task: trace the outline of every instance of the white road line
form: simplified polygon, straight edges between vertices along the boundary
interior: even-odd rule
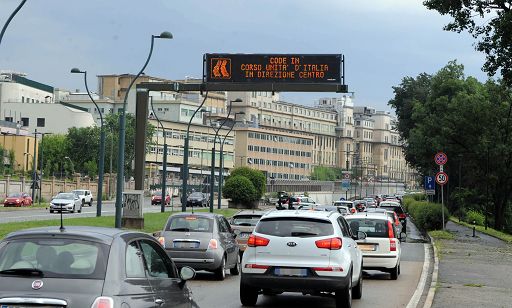
[[[422,271],[416,290],[410,300],[406,308],[416,308],[418,305],[424,290],[428,276],[428,273],[430,265],[430,256],[429,252],[430,248],[430,245],[426,244],[424,244],[424,262]]]
[[[433,238],[429,236],[432,244],[433,249],[434,261],[434,269],[432,275],[432,279],[429,291],[428,292],[423,308],[429,308],[432,306],[437,284],[438,276],[439,264],[439,260],[437,256],[437,250],[434,244],[434,242]]]

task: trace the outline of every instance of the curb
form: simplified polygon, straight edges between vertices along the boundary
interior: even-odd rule
[[[432,306],[438,280],[439,260],[437,256],[437,252],[438,252],[434,244],[434,239],[429,235],[428,235],[432,244],[434,259],[434,269],[433,269],[431,285],[426,298],[423,308],[429,308]]]
[[[424,244],[424,256],[425,256],[422,270],[418,284],[416,289],[413,295],[405,308],[414,308],[418,307],[420,300],[425,289],[428,276],[430,269],[430,248],[428,244]]]

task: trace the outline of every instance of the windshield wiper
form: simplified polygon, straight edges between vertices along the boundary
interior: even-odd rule
[[[304,232],[291,232],[291,236],[318,236],[318,233]]]
[[[44,275],[43,271],[40,270],[35,268],[19,268],[15,269],[11,269],[0,271],[0,275],[6,275],[25,276],[34,276],[43,277]]]
[[[188,228],[183,227],[185,228],[176,228],[169,230],[172,231],[179,231],[190,232],[190,229]]]

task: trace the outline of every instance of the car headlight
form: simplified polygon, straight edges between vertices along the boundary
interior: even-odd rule
[[[20,199],[16,199],[15,203],[16,202],[20,202]]]

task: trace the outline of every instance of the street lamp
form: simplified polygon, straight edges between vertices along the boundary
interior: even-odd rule
[[[99,165],[98,185],[97,194],[97,211],[96,216],[99,217],[101,216],[102,205],[103,191],[104,167],[105,145],[105,132],[103,114],[101,110],[93,98],[89,90],[87,80],[87,71],[82,71],[77,68],[72,68],[70,72],[76,74],[84,74],[84,81],[86,90],[89,97],[95,106],[100,116],[100,142]]]
[[[161,204],[161,213],[165,212],[166,196],[166,180],[167,174],[166,176],[167,166],[167,152],[166,131],[164,127],[164,126],[156,114],[153,103],[153,96],[150,96],[150,103],[153,114],[155,117],[157,121],[162,128],[163,136],[164,139],[162,165],[162,170],[161,191],[162,195]],[[158,156],[158,143],[157,146],[156,156]]]
[[[223,148],[225,141],[227,137],[231,132],[236,124],[236,119],[237,115],[242,115],[246,113],[242,111],[236,113],[235,112],[233,125],[232,125],[227,133],[224,137],[221,143],[220,148],[220,167],[218,191],[218,209],[221,209],[221,195],[222,191],[223,173],[224,166],[223,153]]]
[[[72,176],[74,173],[74,168],[73,163],[70,158],[71,157],[65,156],[64,158],[70,161],[71,166],[72,170]]]
[[[2,39],[9,24],[12,20],[14,17],[22,7],[25,4],[26,0],[22,0],[22,1],[18,6],[12,13],[7,20],[2,29],[0,33],[0,44],[1,46]]]
[[[151,42],[149,54],[143,66],[134,79],[132,79],[126,91],[123,103],[123,106],[119,121],[119,128],[118,159],[117,166],[118,164],[117,177],[116,204],[115,205],[116,208],[115,213],[115,228],[121,228],[121,222],[122,202],[124,183],[124,160],[125,146],[126,114],[127,101],[130,90],[133,85],[138,78],[143,72],[147,66],[149,62],[152,55],[154,43],[155,38],[168,39],[172,39],[173,35],[169,32],[162,32],[159,36],[151,35]]]

